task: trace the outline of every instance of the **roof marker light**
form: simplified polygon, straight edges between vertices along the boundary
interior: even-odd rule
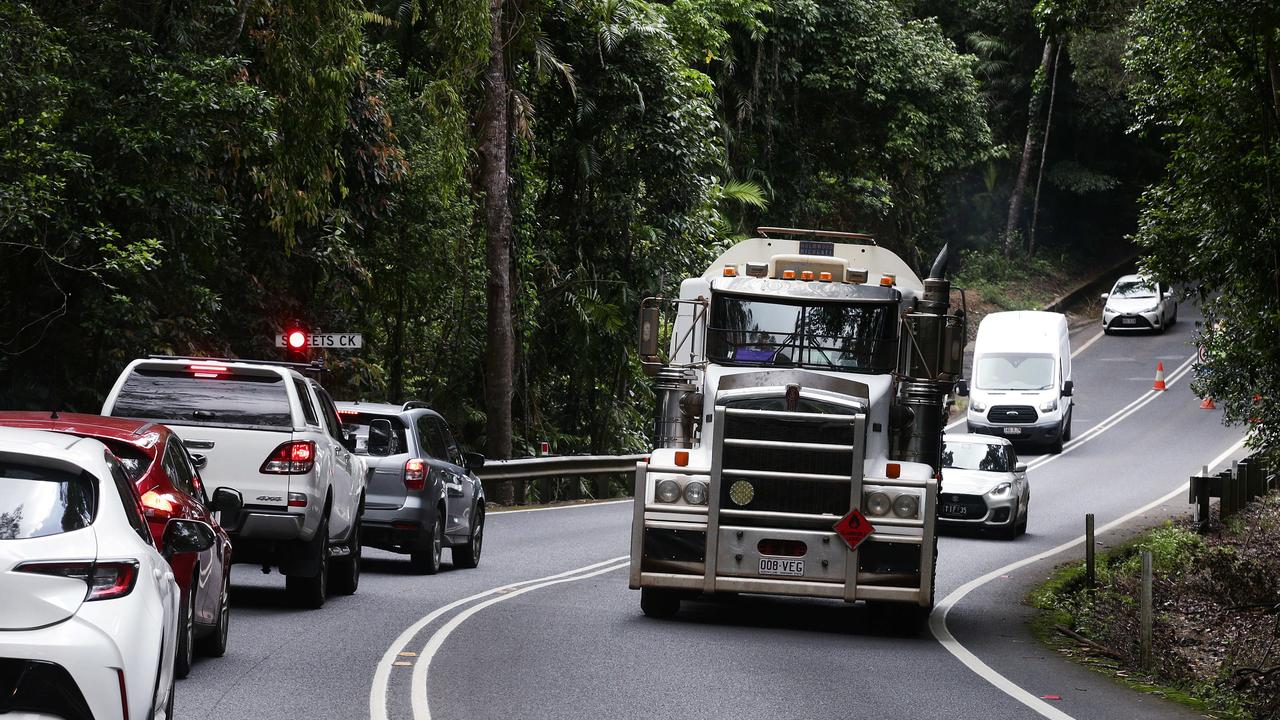
[[[736,266],[732,265],[725,265],[723,269],[723,277],[735,277],[738,275]]]
[[[782,273],[782,279],[787,280],[796,280],[796,274],[794,270],[784,270]]]
[[[896,281],[896,276],[893,274],[886,274],[881,277],[880,281],[880,285],[886,287],[893,286]]]
[[[808,281],[814,280],[814,272],[810,270],[805,270],[801,272],[801,280]]]
[[[896,479],[900,477],[901,467],[899,463],[888,463],[886,466],[886,477],[890,479]]]
[[[823,271],[819,273],[819,280],[823,282],[831,282],[833,278],[832,277],[832,273]]]

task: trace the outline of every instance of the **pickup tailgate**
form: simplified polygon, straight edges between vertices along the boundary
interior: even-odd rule
[[[191,454],[206,457],[206,466],[199,472],[210,496],[218,487],[228,487],[240,491],[244,504],[286,509],[290,475],[260,473],[261,467],[280,446],[291,441],[293,434],[287,430],[278,431],[250,430],[204,426],[185,426],[169,424],[169,427],[177,433]]]

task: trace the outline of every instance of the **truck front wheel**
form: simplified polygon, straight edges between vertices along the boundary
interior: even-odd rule
[[[641,609],[645,616],[658,619],[669,619],[675,616],[679,610],[681,601],[677,592],[670,590],[646,587],[641,589]]]

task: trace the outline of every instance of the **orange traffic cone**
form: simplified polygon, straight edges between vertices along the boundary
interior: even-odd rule
[[[1200,404],[1200,408],[1207,410],[1212,410],[1216,409],[1216,405],[1213,400],[1212,396],[1206,396]]]
[[[1166,385],[1163,365],[1162,361],[1158,361],[1157,366],[1156,375],[1153,387],[1153,390],[1158,391],[1162,391],[1166,390]]]

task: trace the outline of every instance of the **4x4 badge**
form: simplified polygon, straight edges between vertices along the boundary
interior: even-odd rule
[[[281,501],[283,498],[279,496],[264,496],[259,496],[255,499],[259,501],[277,502]]]

